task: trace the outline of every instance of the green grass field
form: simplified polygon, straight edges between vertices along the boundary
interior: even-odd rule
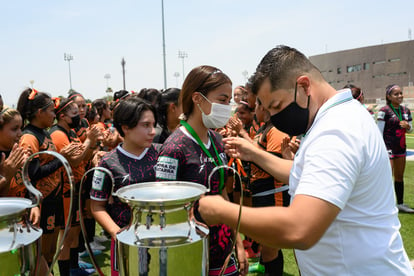
[[[410,133],[412,134],[407,134],[406,136],[406,140],[407,148],[410,149],[414,149],[414,133]]]
[[[414,259],[414,214],[398,214],[402,225],[401,230],[405,248],[410,259]],[[414,208],[414,161],[408,161],[405,172],[405,195],[404,202]],[[284,271],[286,276],[299,275],[292,251],[293,250],[287,249],[283,251],[285,263],[285,267]],[[105,275],[110,275],[110,263],[109,259],[110,253],[108,249],[103,255],[96,256],[102,270]],[[414,149],[414,135],[411,135],[412,139],[407,137],[407,142],[408,148]],[[54,270],[56,275],[59,275],[57,265],[56,265]],[[263,274],[257,273],[249,273],[250,276],[256,275],[258,276]],[[109,250],[109,242],[104,244]],[[89,261],[87,257],[84,261]],[[251,260],[252,263],[257,260]]]

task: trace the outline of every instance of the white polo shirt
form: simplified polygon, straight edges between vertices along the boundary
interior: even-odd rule
[[[350,90],[341,90],[321,107],[310,129],[301,142],[300,148],[295,157],[290,176],[290,193],[293,197],[298,194],[302,194],[320,198],[337,206],[342,210],[318,243],[308,250],[295,250],[299,267],[302,275],[414,275],[404,248],[399,230],[400,226],[395,200],[390,163],[382,137],[374,121],[368,111],[357,101],[353,100]]]

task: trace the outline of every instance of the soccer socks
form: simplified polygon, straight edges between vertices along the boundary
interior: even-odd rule
[[[283,276],[283,274],[284,260],[282,250],[279,250],[278,255],[278,257],[269,262],[262,262],[265,268],[265,276]]]
[[[59,260],[58,263],[60,275],[65,276],[70,276],[70,260]]]
[[[396,181],[395,180],[394,185],[396,196],[397,204],[403,204],[404,186],[404,182],[402,181]]]
[[[71,269],[75,268],[79,268],[79,261],[78,248],[70,248],[70,267]]]

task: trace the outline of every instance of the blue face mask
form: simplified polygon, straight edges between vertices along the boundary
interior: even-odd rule
[[[309,117],[309,96],[308,99],[308,103],[306,108],[303,108],[298,105],[296,101],[297,84],[296,82],[295,89],[295,96],[294,101],[285,108],[276,114],[272,115],[270,119],[273,125],[279,130],[291,136],[295,136],[305,134],[307,129]]]

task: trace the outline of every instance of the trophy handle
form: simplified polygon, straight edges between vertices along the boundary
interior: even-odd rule
[[[242,180],[240,175],[237,171],[237,170],[230,166],[226,165],[222,165],[214,168],[209,175],[208,180],[208,191],[210,191],[211,185],[211,178],[216,171],[222,168],[228,169],[232,170],[239,179],[240,187],[241,191],[240,196],[240,205],[239,209],[238,220],[236,228],[235,236],[232,243],[232,248],[234,248],[236,243],[237,237],[239,233],[239,232],[241,217],[243,202],[243,191]],[[232,252],[230,252],[225,261],[220,271],[219,276],[223,275],[228,263],[230,259],[229,257]]]
[[[59,255],[63,247],[63,242],[66,237],[70,227],[70,223],[72,219],[72,213],[74,190],[73,181],[74,177],[70,166],[67,160],[60,154],[56,152],[52,151],[41,151],[33,154],[27,159],[23,166],[23,174],[22,176],[23,182],[26,187],[28,191],[35,195],[36,201],[30,208],[35,207],[39,205],[43,197],[40,191],[37,190],[31,183],[29,179],[28,168],[31,160],[38,155],[45,154],[51,155],[53,156],[62,162],[63,166],[67,173],[70,186],[70,195],[71,201],[70,199],[69,213],[63,235],[58,246],[54,256],[51,264],[49,268],[48,275],[50,275],[53,270],[53,267],[56,262]]]
[[[83,210],[82,201],[82,199],[80,195],[79,198],[79,207],[80,213],[79,211],[80,221],[81,231],[84,238],[84,241],[85,247],[94,266],[97,272],[100,276],[105,276],[98,264],[88,242],[86,229],[84,222],[84,218],[82,210]],[[80,184],[79,190],[82,191],[83,184],[85,180],[87,175],[91,172],[97,170],[101,171],[107,174],[110,178],[112,182],[112,189],[111,194],[113,194],[113,187],[115,183],[112,172],[109,170],[103,167],[93,167],[85,173],[82,177]]]

